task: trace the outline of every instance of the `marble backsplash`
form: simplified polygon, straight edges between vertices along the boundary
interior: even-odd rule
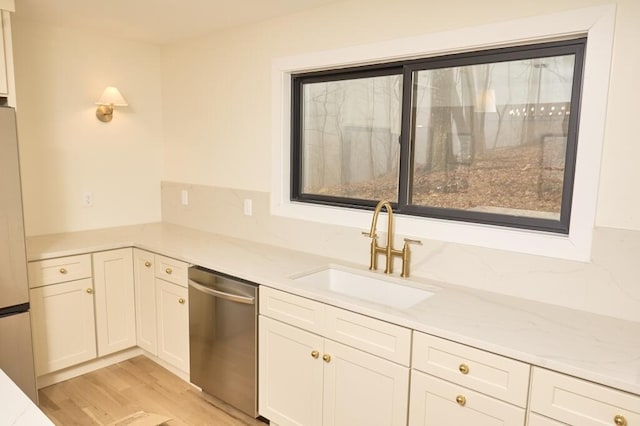
[[[412,234],[408,237],[421,239],[424,245],[412,247],[412,274],[416,276],[557,305],[633,321],[640,322],[640,232],[609,228],[595,228],[591,262],[586,263],[431,240],[426,236]],[[162,221],[211,232],[297,250],[366,265],[369,260],[369,239],[362,237],[361,231],[368,230],[370,223],[363,223],[361,229],[322,224],[270,215],[269,193],[172,182],[162,182]],[[251,199],[252,216],[244,215],[244,199]],[[183,190],[188,191],[188,206],[181,203]],[[397,235],[396,246],[400,246],[401,236]]]

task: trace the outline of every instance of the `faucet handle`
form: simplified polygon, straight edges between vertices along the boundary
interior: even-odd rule
[[[375,232],[372,234],[371,232],[363,231],[362,230],[362,235],[371,238],[376,238],[377,236]]]
[[[409,245],[410,244],[422,245],[422,241],[420,240],[411,239],[407,238],[404,238],[405,246]]]
[[[401,277],[409,278],[410,256],[411,258],[409,246],[411,244],[422,245],[422,242],[419,240],[404,238],[404,246],[402,252],[402,268]]]

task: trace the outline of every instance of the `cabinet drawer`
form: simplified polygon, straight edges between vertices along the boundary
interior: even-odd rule
[[[572,425],[588,426],[605,425],[617,426],[616,424],[633,426],[640,424],[640,396],[627,393],[575,378],[536,367],[533,370],[532,392],[530,404],[530,410]]]
[[[188,264],[184,262],[171,258],[159,255],[155,255],[155,271],[156,277],[184,287],[188,287]]]
[[[331,339],[406,366],[410,366],[411,344],[411,330],[409,329],[331,306],[326,306],[326,321],[325,336]]]
[[[527,364],[497,355],[422,333],[414,332],[413,343],[413,368],[453,382],[522,407],[526,406],[530,368]]]
[[[72,256],[31,262],[28,264],[29,284],[30,288],[87,278],[92,277],[91,254],[84,254],[82,255]]]
[[[409,426],[475,425],[492,426],[523,426],[525,421],[525,409],[507,403],[418,371],[412,369],[411,376]]]
[[[324,334],[325,305],[311,300],[267,287],[260,285],[259,304],[259,310],[260,314],[318,334]]]

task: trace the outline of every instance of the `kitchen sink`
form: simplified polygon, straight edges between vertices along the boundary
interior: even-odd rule
[[[406,309],[418,304],[434,295],[434,292],[406,285],[400,280],[389,277],[380,277],[373,273],[361,271],[352,271],[346,268],[331,265],[323,269],[291,277],[294,281],[314,288],[360,299],[369,302],[380,304],[399,309]]]

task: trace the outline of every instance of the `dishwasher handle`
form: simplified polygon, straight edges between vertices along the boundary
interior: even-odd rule
[[[190,279],[188,284],[195,289],[202,292],[210,295],[231,301],[239,303],[248,304],[252,305],[255,304],[255,297],[237,295],[213,289],[209,287]]]

